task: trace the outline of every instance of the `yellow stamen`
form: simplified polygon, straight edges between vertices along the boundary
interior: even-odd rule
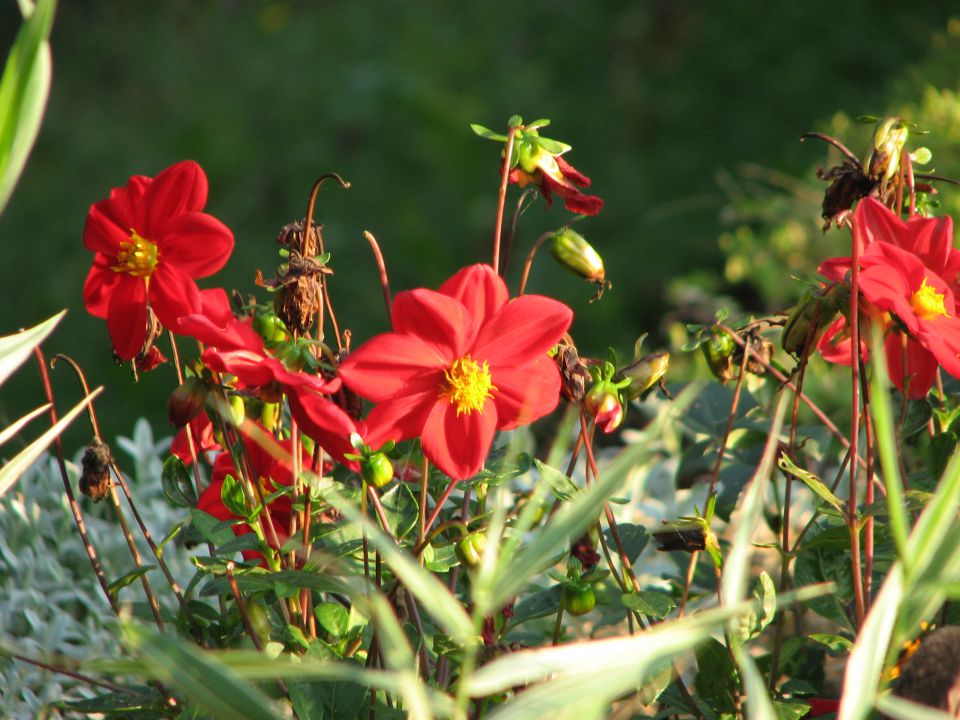
[[[134,277],[149,278],[152,274],[158,262],[158,253],[156,244],[140,236],[135,230],[131,229],[129,239],[120,243],[120,247],[116,257],[117,264],[110,267],[116,273],[126,273]]]
[[[943,293],[938,293],[934,287],[928,284],[927,278],[924,278],[920,287],[912,296],[910,302],[911,306],[919,317],[924,320],[930,320],[936,317],[949,315],[945,308],[944,301],[945,297]]]
[[[445,382],[441,391],[441,396],[449,399],[450,403],[456,405],[458,416],[464,413],[480,412],[486,400],[497,388],[493,386],[487,362],[480,366],[468,355],[455,361],[450,368],[444,372]]]

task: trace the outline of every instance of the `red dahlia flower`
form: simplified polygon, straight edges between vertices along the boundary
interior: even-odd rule
[[[199,165],[192,161],[184,161],[167,168],[154,178],[134,175],[125,187],[112,189],[109,198],[92,205],[87,216],[83,239],[85,246],[96,254],[84,288],[84,303],[92,315],[106,319],[114,350],[121,360],[130,360],[143,348],[147,335],[148,305],[162,325],[176,332],[178,317],[200,311],[200,296],[194,279],[208,276],[222,268],[231,253],[234,241],[232,232],[216,218],[202,212],[207,199],[207,179]]]
[[[592,180],[578,171],[559,155],[553,155],[543,151],[536,159],[534,169],[529,173],[519,166],[511,170],[508,177],[509,181],[517,184],[522,188],[532,183],[539,185],[548,208],[552,203],[552,192],[556,192],[563,200],[567,210],[586,215],[597,215],[603,207],[604,202],[601,198],[581,192],[580,187],[586,188],[590,186]]]
[[[245,450],[244,455],[249,458],[250,481],[257,483],[264,497],[274,493],[283,486],[293,485],[292,449],[291,440],[276,441],[267,430],[261,427],[261,432],[255,435],[264,442],[270,443],[270,447],[265,447],[248,434],[242,434]],[[227,508],[222,499],[222,488],[228,474],[238,479],[239,475],[229,452],[222,452],[215,458],[211,483],[201,494],[197,508],[221,520],[242,519]],[[292,506],[290,495],[282,495],[268,504],[273,527],[276,534],[277,544],[269,530],[265,529],[267,543],[278,551],[288,539]],[[230,527],[237,536],[252,532],[251,528],[245,523],[237,523]],[[252,550],[245,550],[242,555],[248,560],[262,557],[260,553]],[[266,522],[266,512],[261,515]]]
[[[350,389],[376,403],[366,420],[368,444],[376,448],[388,440],[398,441],[420,436],[425,455],[441,470],[456,481],[468,478],[480,471],[497,430],[515,429],[552,411],[558,403],[560,384],[559,372],[547,353],[558,342],[572,321],[572,311],[560,302],[532,294],[509,300],[505,282],[488,265],[475,265],[459,271],[436,291],[421,289],[399,293],[392,304],[393,332],[378,335],[350,354],[340,367],[340,376]]]
[[[885,348],[891,380],[912,399],[923,398],[933,384],[937,368],[941,366],[953,376],[960,377],[960,319],[956,314],[955,292],[959,291],[960,252],[952,245],[952,222],[949,217],[933,219],[914,217],[904,222],[875,199],[862,200],[854,216],[853,235],[861,250],[860,290],[873,321],[882,323],[886,331]],[[826,359],[848,365],[850,345],[845,318],[833,323],[818,346]],[[851,263],[847,257],[831,259],[820,265],[820,273],[834,282],[845,282]]]

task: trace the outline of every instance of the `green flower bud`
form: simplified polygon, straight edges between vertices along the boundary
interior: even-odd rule
[[[263,606],[255,602],[249,602],[246,606],[246,610],[251,627],[253,631],[257,636],[261,644],[265,645],[270,641],[271,635],[271,628],[269,618]]]
[[[867,165],[867,173],[873,180],[890,181],[898,171],[901,152],[909,136],[909,128],[900,117],[889,117],[878,121],[873,137],[872,150]]]
[[[246,411],[243,398],[237,395],[232,395],[228,398],[229,416],[229,420],[233,426],[238,427],[242,424],[246,416]]]
[[[209,388],[196,377],[189,377],[172,392],[168,400],[168,417],[171,424],[178,429],[184,427],[200,413],[207,399]]]
[[[365,482],[377,488],[381,488],[388,484],[393,478],[394,474],[394,469],[392,464],[387,456],[380,452],[376,452],[362,459],[360,463],[361,467],[361,476]]]
[[[712,373],[719,379],[724,382],[730,379],[733,375],[731,359],[735,349],[736,345],[732,337],[722,330],[712,330],[709,336],[700,346],[702,352]]]
[[[587,583],[580,583],[568,582],[563,584],[562,595],[562,601],[565,611],[574,616],[580,616],[588,613],[593,610],[596,605],[596,599],[593,587]]]
[[[670,361],[669,352],[656,352],[647,355],[619,371],[616,379],[627,379],[631,382],[623,391],[624,400],[631,400],[637,398],[662,379],[668,370]]]
[[[286,328],[281,320],[275,315],[268,312],[262,312],[255,315],[253,319],[253,328],[264,340],[269,345],[281,342],[287,339],[287,333]]]
[[[799,303],[790,310],[781,335],[781,346],[787,352],[798,357],[803,351],[806,345],[808,336],[812,333],[813,337],[810,343],[815,343],[818,337],[833,319],[836,313],[836,307],[833,302],[819,292],[807,291]]]
[[[458,558],[462,564],[470,568],[474,568],[478,566],[486,549],[487,543],[487,536],[481,531],[476,531],[465,536],[460,540],[456,546],[455,551]]]
[[[516,144],[517,159],[520,169],[524,172],[531,175],[539,169],[539,162],[544,152],[538,144],[520,139]]]
[[[580,276],[592,282],[605,283],[605,272],[602,259],[593,247],[577,232],[569,228],[565,228],[553,236],[550,246],[550,252],[561,264]]]

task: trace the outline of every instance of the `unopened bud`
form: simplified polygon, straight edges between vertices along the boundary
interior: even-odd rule
[[[600,381],[594,385],[584,398],[584,408],[589,416],[593,418],[596,425],[600,427],[604,433],[609,433],[618,428],[623,419],[623,408],[617,390],[610,382]]]
[[[360,461],[361,476],[365,482],[377,488],[381,488],[388,484],[394,477],[394,469],[392,464],[387,456],[381,452],[376,452]]]
[[[736,345],[732,337],[722,330],[712,330],[709,336],[700,346],[701,350],[712,373],[722,382],[730,380],[733,376],[732,363],[731,359],[733,355]]]
[[[544,151],[542,147],[536,143],[524,140],[521,140],[516,143],[516,149],[518,165],[523,172],[533,175],[539,168],[539,163]]]
[[[625,400],[631,400],[640,396],[663,378],[668,370],[670,361],[669,352],[656,352],[647,355],[619,371],[615,379],[629,379],[630,383],[622,392]]]
[[[605,283],[605,272],[602,259],[595,249],[577,232],[569,228],[565,228],[553,236],[550,246],[550,252],[561,264],[580,276],[592,282]]]
[[[184,427],[200,413],[204,406],[210,389],[196,377],[189,377],[172,392],[168,400],[168,417],[171,424],[178,429]]]
[[[99,439],[94,439],[85,449],[81,460],[82,472],[79,482],[79,488],[81,493],[95,502],[99,502],[107,496],[110,486],[110,473],[111,455],[109,447]]]
[[[890,181],[898,171],[901,153],[909,135],[909,128],[900,117],[889,117],[879,120],[873,137],[872,150],[867,164],[868,168],[867,173],[873,180]]]
[[[814,345],[822,332],[833,320],[836,310],[834,303],[819,292],[808,291],[796,306],[790,310],[781,335],[781,347],[787,352],[795,356],[799,357],[806,347]]]

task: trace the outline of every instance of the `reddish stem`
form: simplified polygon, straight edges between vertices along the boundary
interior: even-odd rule
[[[499,272],[500,264],[500,249],[502,228],[508,182],[511,164],[514,140],[517,128],[512,126],[508,133],[498,198],[498,203],[495,226],[492,265],[495,270]]]

